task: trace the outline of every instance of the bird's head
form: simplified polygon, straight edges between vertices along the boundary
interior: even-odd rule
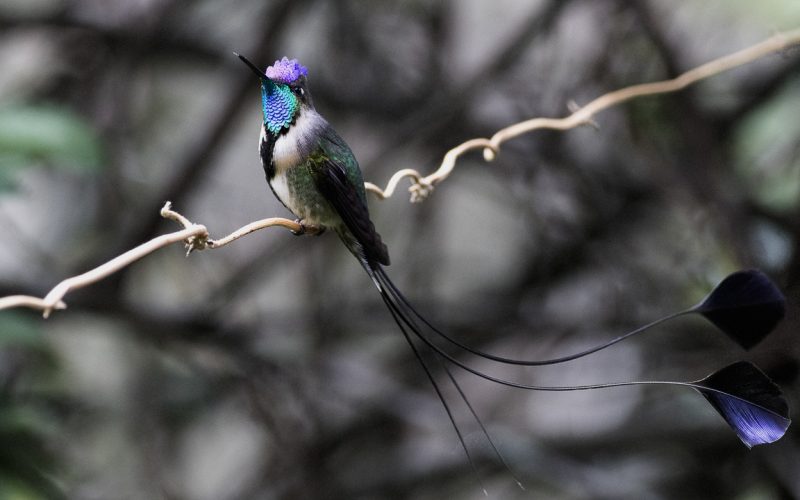
[[[242,55],[237,54],[240,59],[252,69],[259,77],[261,81],[262,101],[264,126],[271,133],[278,134],[290,128],[304,108],[313,108],[310,94],[307,87],[307,69],[295,59],[282,58],[266,68],[266,72],[261,72],[257,67]]]

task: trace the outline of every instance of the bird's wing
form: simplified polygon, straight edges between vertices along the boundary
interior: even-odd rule
[[[368,261],[389,265],[388,251],[370,218],[363,189],[352,181],[354,176],[363,185],[359,175],[349,176],[343,162],[350,161],[356,162],[348,148],[346,152],[349,156],[335,155],[328,154],[321,150],[316,154],[312,154],[310,168],[315,185],[318,190],[338,214],[349,231],[361,246]]]

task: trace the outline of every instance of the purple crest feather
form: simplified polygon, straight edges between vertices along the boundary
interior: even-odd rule
[[[278,60],[271,66],[267,67],[265,74],[269,78],[274,81],[286,84],[289,84],[297,80],[302,76],[307,76],[307,68],[299,63],[297,59],[289,59],[286,57],[281,58],[283,59]]]

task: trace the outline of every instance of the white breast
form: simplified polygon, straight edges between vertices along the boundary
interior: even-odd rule
[[[291,203],[292,200],[284,171],[282,171],[274,176],[271,181],[270,184],[275,194],[290,210],[296,214],[298,213]]]
[[[319,114],[313,110],[305,109],[300,113],[295,122],[287,132],[276,141],[273,151],[272,159],[276,170],[276,174],[279,174],[286,169],[298,165],[302,160],[302,155],[309,153],[308,148],[308,144],[311,140],[316,130],[324,121]]]
[[[274,168],[274,175],[270,182],[272,188],[277,197],[297,216],[315,223],[323,223],[313,218],[316,212],[313,206],[296,205],[287,181],[287,172],[301,164],[305,156],[310,154],[319,128],[324,127],[326,123],[322,117],[312,109],[304,109],[300,114],[290,129],[276,140],[272,153],[272,164]],[[265,138],[266,133],[262,126],[262,142]]]

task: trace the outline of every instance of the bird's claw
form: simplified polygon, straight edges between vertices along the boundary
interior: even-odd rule
[[[295,223],[300,227],[296,230],[290,230],[295,236],[299,236],[307,234],[311,235],[318,236],[324,233],[326,229],[323,225],[318,225],[306,224],[303,219],[295,219]]]
[[[307,228],[303,220],[298,218],[293,221],[299,226],[299,229],[295,230],[289,230],[296,236],[300,236],[306,234],[307,230]]]

